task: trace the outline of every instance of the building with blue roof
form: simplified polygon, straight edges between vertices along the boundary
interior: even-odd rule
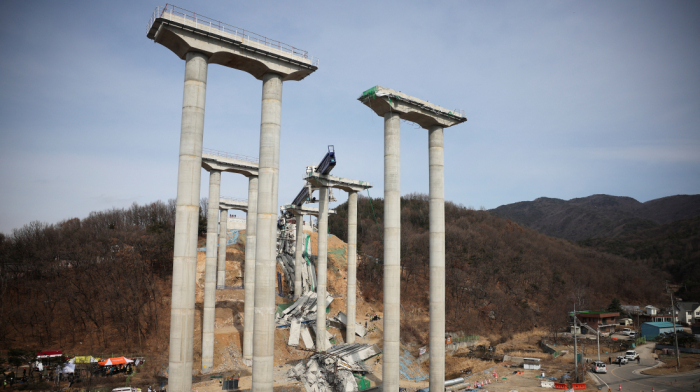
[[[663,333],[673,333],[674,329],[673,323],[669,322],[646,322],[641,325],[641,335],[647,338],[654,338]],[[676,324],[676,331],[683,331],[683,326]]]

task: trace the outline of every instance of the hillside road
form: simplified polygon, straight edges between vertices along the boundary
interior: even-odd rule
[[[636,361],[620,366],[613,364],[608,364],[608,374],[597,374],[592,377],[597,377],[606,384],[601,385],[601,390],[605,390],[609,388],[613,391],[618,391],[621,385],[623,392],[639,392],[637,391],[651,392],[653,387],[655,392],[690,392],[696,388],[700,389],[700,371],[694,372],[661,376],[647,375],[640,373],[644,370],[660,363],[652,358],[653,343],[636,348],[641,357],[638,365]]]

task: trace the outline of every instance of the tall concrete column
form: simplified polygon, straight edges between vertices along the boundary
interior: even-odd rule
[[[319,187],[319,205],[318,228],[317,289],[317,298],[316,339],[316,347],[317,351],[324,351],[327,343],[326,334],[326,302],[327,264],[328,221],[328,187]]]
[[[294,300],[300,297],[302,290],[302,273],[301,271],[303,263],[303,242],[304,237],[303,228],[303,214],[296,214],[296,234],[295,257],[295,269],[294,292]]]
[[[358,197],[357,192],[349,192],[348,199],[348,240],[347,263],[347,294],[346,307],[347,317],[346,342],[350,344],[355,343],[356,298],[356,267],[357,259],[356,254],[357,232],[357,203]]]
[[[228,215],[228,210],[223,208],[220,212],[219,244],[218,254],[217,273],[217,286],[225,286],[226,270],[226,258],[228,223],[227,225]]]
[[[259,182],[258,177],[249,177],[248,202],[248,209],[246,215],[246,235],[244,289],[244,325],[243,348],[243,359],[245,364],[249,366],[252,364],[253,354],[254,314],[255,277],[256,233],[257,219],[258,197],[258,186]]]
[[[201,170],[201,161],[207,74],[207,55],[190,51],[186,56],[178,174],[172,288],[169,358],[169,391],[174,392],[190,392],[192,381],[193,344],[194,330],[197,232],[199,220],[199,209]]]
[[[429,296],[430,306],[429,357],[430,361],[429,374],[430,390],[440,390],[444,389],[445,369],[445,220],[444,197],[444,162],[443,131],[442,127],[434,126],[429,128],[429,233],[430,271]]]
[[[254,313],[254,333],[252,390],[256,392],[273,392],[274,341],[275,283],[276,261],[276,238],[271,233],[276,232],[277,212],[277,183],[279,168],[279,146],[281,123],[282,78],[278,75],[269,73],[263,76],[263,84],[259,165],[259,181],[256,235],[256,249]]]
[[[206,253],[204,294],[203,313],[202,336],[202,372],[208,372],[213,366],[215,309],[216,295],[217,259],[218,223],[220,192],[221,172],[213,169],[210,173],[209,184],[209,192],[207,216]]]
[[[400,115],[394,112],[389,112],[384,115],[384,196],[385,200],[384,223],[384,293],[383,297],[384,319],[383,326],[384,330],[383,349],[383,386],[381,390],[395,392],[399,388],[400,318]]]

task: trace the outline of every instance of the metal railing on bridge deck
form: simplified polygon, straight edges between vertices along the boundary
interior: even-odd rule
[[[257,157],[248,156],[237,154],[230,153],[218,150],[207,148],[203,148],[202,152],[205,154],[220,156],[221,157],[234,159],[239,160],[256,163],[260,163]]]
[[[312,65],[318,67],[319,63],[319,59],[309,55],[307,51],[292,46],[246,30],[209,18],[167,3],[164,7],[157,6],[150,19],[147,26],[147,34],[156,19],[160,18],[172,20],[173,16],[184,19],[185,24],[210,32],[217,31],[240,38],[244,44],[248,41],[274,49],[285,53],[292,57],[298,57],[302,59],[310,61]]]
[[[220,199],[222,199],[230,201],[243,202],[247,203],[248,199],[239,198],[226,196],[220,196]]]

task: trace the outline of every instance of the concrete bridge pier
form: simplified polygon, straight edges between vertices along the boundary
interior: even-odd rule
[[[256,237],[258,198],[258,176],[249,176],[248,201],[248,208],[246,212],[246,239],[244,273],[244,323],[243,346],[243,361],[248,366],[252,366],[253,352],[254,318],[255,273],[256,265]]]
[[[273,392],[274,341],[274,334],[276,251],[276,235],[272,235],[277,223],[277,186],[274,182],[278,180],[281,121],[282,86],[282,76],[272,73],[268,73],[263,76],[263,84],[259,165],[258,204],[256,234],[256,251],[254,311],[254,335],[252,385],[252,390],[256,392]]]
[[[357,258],[356,254],[357,242],[357,206],[358,196],[356,191],[350,191],[348,194],[348,240],[347,263],[347,289],[346,304],[347,308],[346,343],[351,344],[355,342],[356,299],[356,280]]]
[[[356,305],[356,261],[357,225],[357,206],[358,192],[373,187],[370,183],[364,181],[354,180],[328,175],[324,175],[313,172],[306,175],[304,179],[313,189],[326,190],[333,188],[344,190],[348,193],[348,246],[347,261],[348,265],[347,276],[347,299],[346,304],[347,308],[346,339],[346,343],[354,343],[355,339]],[[319,215],[319,261],[322,254],[325,260],[327,260],[327,236],[321,236],[321,219]],[[321,241],[322,237],[325,242],[326,251],[321,253]],[[319,202],[323,202],[323,197],[319,195]],[[326,215],[326,232],[327,230],[327,213]],[[323,272],[325,277],[326,271],[324,267]],[[322,212],[319,206],[319,214]],[[326,210],[328,210],[326,200]]]
[[[228,209],[224,209],[220,208],[219,240],[218,258],[217,267],[217,279],[216,286],[225,286],[226,270],[226,250],[228,226],[227,219],[228,221]]]
[[[208,373],[213,366],[215,313],[216,291],[217,258],[218,222],[221,176],[221,171],[215,170],[210,171],[209,186],[209,195],[207,211],[206,257],[205,268],[205,276],[202,331],[202,372]]]
[[[384,283],[383,304],[384,314],[383,327],[384,331],[383,346],[383,361],[382,365],[383,375],[382,391],[397,391],[399,387],[400,322],[400,119],[399,113],[389,112],[384,115],[384,196],[385,200],[384,223]]]
[[[296,234],[295,257],[295,268],[294,291],[294,299],[298,299],[301,295],[302,287],[302,274],[301,270],[303,262],[303,241],[304,237],[303,232],[303,224],[304,214],[295,213],[296,223]]]
[[[429,283],[430,321],[429,343],[430,347],[429,358],[430,356],[429,381],[431,390],[437,390],[444,388],[445,370],[445,223],[444,200],[444,155],[443,128],[437,125],[429,127],[429,257],[430,279]]]
[[[319,215],[318,220],[317,281],[317,300],[316,337],[316,347],[317,351],[326,351],[326,347],[328,343],[326,336],[326,300],[327,292],[326,288],[327,282],[327,258],[328,228],[328,206],[329,204],[328,187],[319,187]]]
[[[199,218],[199,209],[202,147],[208,62],[207,55],[195,52],[188,52],[186,56],[179,160],[174,247],[170,333],[169,366],[169,391],[191,391],[192,378],[193,346],[194,328],[197,233]]]
[[[182,121],[173,278],[173,299],[171,309],[171,324],[169,368],[169,392],[190,392],[192,380],[192,353],[194,322],[194,290],[196,266],[196,232],[198,221],[199,186],[202,157],[202,135],[207,64],[217,64],[246,72],[263,82],[259,186],[261,191],[256,230],[256,260],[259,256],[255,269],[255,298],[253,372],[253,390],[271,392],[273,385],[274,313],[275,235],[273,231],[277,216],[277,183],[279,163],[279,146],[282,81],[292,80],[300,81],[318,69],[318,60],[305,51],[262,36],[251,40],[251,35],[223,29],[224,24],[202,16],[167,4],[152,14],[146,36],[170,50],[179,58],[187,61]]]
[[[400,192],[399,179],[400,156],[399,118],[416,123],[423,128],[429,130],[429,190],[430,278],[430,389],[443,391],[444,387],[445,340],[445,246],[443,129],[467,121],[466,117],[459,111],[453,111],[382,86],[376,86],[365,91],[358,99],[380,116],[384,116],[385,126],[385,176],[384,293],[384,380],[383,391],[394,391],[398,388],[399,372],[399,346],[400,304],[399,300],[400,268]]]

